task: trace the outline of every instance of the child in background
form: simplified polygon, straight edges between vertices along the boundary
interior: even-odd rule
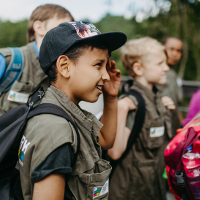
[[[166,144],[172,136],[171,131],[171,126],[170,113],[167,108],[163,106],[160,95],[155,85],[158,84],[162,85],[166,83],[166,73],[169,69],[166,63],[167,59],[164,46],[156,40],[149,37],[144,38],[138,39],[128,41],[121,49],[121,55],[123,64],[128,74],[134,78],[133,84],[130,88],[139,92],[142,96],[145,102],[146,113],[144,122],[140,133],[135,143],[127,155],[120,161],[111,177],[110,184],[110,193],[109,200],[135,200],[133,199],[142,200],[165,200],[165,180],[161,177],[164,169],[164,148]],[[119,159],[125,151],[127,146],[128,140],[133,126],[137,126],[134,122],[138,103],[135,97],[130,95],[122,95],[118,103],[118,119],[117,132],[114,144],[112,148],[108,150],[108,155],[114,160]],[[174,105],[168,105],[168,109],[174,109]]]
[[[29,20],[28,24],[27,35],[28,43],[25,47],[20,47],[24,57],[24,67],[21,75],[19,80],[15,81],[9,90],[0,95],[0,116],[12,108],[23,104],[27,102],[28,97],[40,84],[46,89],[48,86],[48,81],[47,77],[43,72],[40,66],[38,59],[41,44],[44,36],[45,36],[46,32],[64,22],[74,21],[73,17],[68,10],[58,5],[51,4],[47,4],[38,7],[33,11]],[[7,48],[2,48],[0,51],[0,68],[5,70],[8,66],[11,59],[11,51]],[[5,73],[1,71],[1,75]]]
[[[116,69],[115,61],[110,62],[109,57],[111,52],[123,45],[126,41],[126,35],[120,32],[111,32],[101,34],[95,26],[87,22],[80,21],[63,23],[47,32],[42,42],[40,50],[39,61],[44,72],[48,77],[51,85],[46,92],[44,97],[40,103],[51,103],[61,107],[72,119],[77,125],[80,136],[80,148],[77,153],[77,157],[73,166],[75,154],[77,150],[77,141],[76,132],[69,122],[61,117],[45,114],[33,117],[28,122],[23,135],[23,145],[20,146],[20,151],[24,152],[24,156],[22,160],[19,156],[20,176],[24,200],[41,200],[45,199],[66,200],[108,199],[109,187],[108,181],[111,167],[107,161],[101,159],[101,148],[106,149],[111,148],[113,144],[116,132],[117,120],[117,100],[120,83],[120,71]],[[100,122],[90,113],[81,109],[78,105],[80,101],[95,102],[103,92],[104,96],[104,112]]]
[[[176,130],[182,127],[182,123],[183,117],[179,109],[179,106],[181,102],[183,96],[182,91],[182,82],[175,71],[173,70],[173,66],[179,62],[181,58],[183,49],[183,43],[179,38],[175,37],[168,37],[164,39],[163,44],[166,48],[167,56],[168,54],[167,64],[168,64],[170,68],[168,72],[166,73],[167,77],[167,83],[161,86],[157,86],[160,91],[162,97],[161,99],[164,105],[171,103],[169,98],[171,98],[172,99],[176,108],[172,112],[172,116],[171,120],[172,126],[172,130],[173,138],[176,134]]]

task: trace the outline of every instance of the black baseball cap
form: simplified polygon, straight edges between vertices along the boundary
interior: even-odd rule
[[[75,21],[71,22],[67,22],[63,23],[47,32],[43,40],[40,48],[39,59],[40,64],[45,74],[46,73],[47,73],[49,66],[50,68],[60,55],[63,55],[69,48],[78,43],[84,41],[84,43],[98,42],[98,43],[102,44],[106,47],[107,47],[110,52],[115,50],[122,46],[126,42],[127,38],[125,34],[121,32],[111,32],[103,33],[101,34],[99,30],[92,24],[88,22],[80,21]]]

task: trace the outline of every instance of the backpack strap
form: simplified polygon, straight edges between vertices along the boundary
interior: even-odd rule
[[[185,182],[183,176],[183,172],[179,171],[176,171],[175,175],[177,179],[177,184],[181,192],[181,196],[182,200],[188,200],[187,195],[186,189],[185,186]]]
[[[24,57],[22,52],[20,48],[14,47],[16,48],[9,48],[9,49],[11,52],[11,59],[9,64],[3,76],[0,81],[0,97],[1,95],[1,94],[9,90],[14,82],[19,79],[22,73],[24,65]]]
[[[77,150],[75,154],[74,153],[74,157],[72,165],[74,166],[77,158],[77,155],[80,149],[80,135],[76,124],[66,112],[60,107],[54,104],[48,103],[43,103],[34,108],[29,113],[27,117],[27,121],[28,120],[33,117],[37,115],[44,114],[50,114],[62,117],[66,119],[66,120],[72,124],[76,132],[77,136]]]
[[[136,141],[142,128],[144,122],[146,109],[145,104],[145,102],[142,96],[138,91],[132,89],[125,93],[125,94],[134,96],[137,100],[138,103],[137,110],[135,118],[134,126],[133,127],[130,135],[128,140],[127,147],[125,151],[122,156],[123,157],[125,157],[128,153],[132,147],[133,145]]]
[[[6,60],[4,56],[0,53],[0,81],[3,76],[6,69]]]
[[[133,145],[136,141],[142,128],[144,122],[145,116],[146,107],[145,106],[145,102],[142,96],[138,91],[134,90],[130,90],[124,94],[129,95],[130,95],[134,96],[137,100],[138,104],[137,110],[135,118],[135,122],[128,140],[127,146],[125,151],[122,155],[120,159],[116,160],[111,160],[112,170],[110,177],[111,177],[114,171],[121,160],[126,157],[126,156],[129,152],[131,149]]]

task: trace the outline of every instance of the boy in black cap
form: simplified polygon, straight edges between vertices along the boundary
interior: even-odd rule
[[[24,156],[19,157],[21,183],[24,200],[57,199],[55,200],[72,199],[84,200],[97,198],[108,199],[109,188],[108,187],[109,183],[108,179],[111,171],[111,167],[107,161],[101,159],[101,148],[107,149],[112,147],[116,131],[117,117],[117,98],[120,81],[120,71],[116,69],[115,61],[110,62],[109,58],[110,52],[122,46],[126,41],[126,35],[120,32],[113,32],[101,34],[97,28],[89,23],[80,21],[64,23],[49,31],[44,38],[40,50],[39,60],[42,68],[49,78],[51,85],[48,89],[41,103],[52,103],[61,107],[75,122],[78,128],[80,135],[80,148],[77,154],[75,165],[71,166],[77,149],[77,138],[76,133],[72,125],[64,119],[57,116],[46,114],[36,116],[29,120],[24,133],[20,146],[19,153]],[[100,122],[91,114],[81,109],[78,105],[80,101],[96,102],[102,92],[104,95],[104,113]],[[103,128],[101,122],[104,124]]]

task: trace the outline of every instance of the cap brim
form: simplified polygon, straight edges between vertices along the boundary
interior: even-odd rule
[[[119,48],[124,45],[127,40],[127,38],[125,34],[121,32],[109,32],[105,33],[102,33],[102,34],[89,37],[83,39],[76,42],[82,41],[86,41],[97,42],[104,45],[108,48],[108,50],[112,52],[113,51]]]

